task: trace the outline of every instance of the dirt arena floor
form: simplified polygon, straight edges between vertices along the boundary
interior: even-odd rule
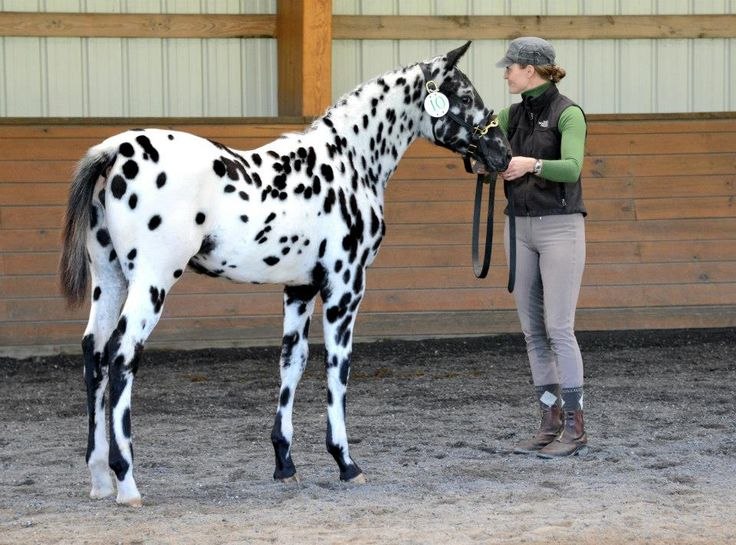
[[[85,398],[80,361],[75,356],[0,361],[0,543],[5,544],[419,544],[736,544],[736,333],[732,330],[582,333],[578,334],[586,365],[586,417],[591,449],[586,457],[551,461],[510,453],[514,442],[532,432],[537,418],[521,336],[356,344],[348,403],[351,452],[370,480],[365,486],[340,484],[336,466],[325,450],[325,393],[322,349],[315,345],[296,398],[294,457],[302,482],[291,486],[274,482],[270,434],[278,393],[278,347],[187,352],[147,352],[136,379],[133,402],[133,432],[136,450],[135,474],[145,505],[139,509],[116,506],[113,498],[91,501],[84,458],[86,435]]]

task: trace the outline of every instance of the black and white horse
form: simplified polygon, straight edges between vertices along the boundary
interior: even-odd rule
[[[186,269],[239,282],[279,283],[285,285],[283,341],[280,360],[281,388],[272,436],[276,460],[274,478],[285,481],[298,478],[291,455],[293,394],[307,363],[309,325],[317,294],[322,298],[328,396],[326,443],[344,481],[364,482],[365,476],[349,454],[345,422],[347,385],[351,358],[353,326],[365,289],[365,268],[373,262],[385,231],[383,208],[385,187],[405,151],[420,136],[460,153],[473,155],[491,171],[504,170],[510,158],[509,146],[469,79],[455,66],[471,42],[445,55],[387,73],[354,89],[302,133],[287,134],[255,150],[238,151],[188,133],[153,129],[128,131],[109,138],[90,149],[80,163],[71,187],[65,223],[60,271],[62,290],[70,304],[81,304],[91,283],[91,311],[82,343],[88,402],[89,435],[86,458],[92,481],[91,497],[102,498],[114,493],[110,468],[117,478],[117,503],[141,506],[141,497],[134,480],[130,409],[132,386],[144,344],[160,318],[166,296]],[[106,436],[105,393],[109,382],[109,443]]]

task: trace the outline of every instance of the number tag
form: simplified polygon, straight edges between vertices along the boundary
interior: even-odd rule
[[[444,116],[449,111],[449,101],[445,94],[438,91],[431,91],[426,97],[424,101],[424,107],[430,116],[437,118]]]

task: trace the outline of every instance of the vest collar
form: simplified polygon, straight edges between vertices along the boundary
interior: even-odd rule
[[[549,82],[522,94],[522,108],[528,112],[535,115],[539,114],[559,93],[558,89],[553,83]]]

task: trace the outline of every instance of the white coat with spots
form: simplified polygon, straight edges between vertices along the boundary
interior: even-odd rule
[[[238,151],[187,133],[154,129],[122,132],[93,147],[81,162],[70,190],[60,271],[63,292],[71,304],[80,304],[91,289],[92,297],[89,321],[82,340],[89,422],[87,460],[92,482],[91,496],[99,498],[115,493],[110,468],[117,479],[117,502],[137,507],[142,500],[134,479],[130,410],[132,385],[143,347],[161,315],[166,297],[186,269],[239,282],[284,283],[284,318],[280,394],[272,436],[276,459],[274,477],[280,481],[298,478],[291,454],[293,394],[307,362],[309,323],[318,294],[322,300],[328,395],[326,447],[337,462],[342,480],[362,482],[364,475],[349,453],[346,426],[346,392],[351,358],[353,325],[365,290],[365,270],[375,257],[385,231],[383,216],[384,190],[402,155],[416,138],[423,137],[465,155],[475,135],[476,157],[491,170],[503,170],[510,157],[507,141],[490,120],[491,114],[466,76],[455,66],[470,43],[448,54],[388,73],[364,84],[342,98],[303,133],[286,135],[256,150]],[[450,111],[441,117],[430,117],[423,105],[428,92],[438,89],[449,98]],[[108,383],[111,412],[107,439],[104,407]]]

